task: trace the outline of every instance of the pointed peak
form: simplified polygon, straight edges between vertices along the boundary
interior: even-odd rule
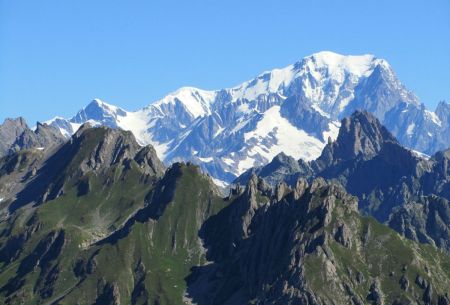
[[[116,115],[125,116],[127,112],[121,108],[105,102],[102,100],[98,98],[94,98],[92,101],[79,112],[92,112],[90,111],[108,113],[112,115]]]
[[[273,161],[278,160],[286,160],[290,158],[293,158],[289,156],[283,152],[281,152],[277,154],[273,159]]]
[[[248,195],[253,195],[257,193],[259,191],[265,195],[266,195],[271,192],[271,189],[264,179],[261,178],[254,173],[252,173],[250,178],[247,184],[246,188]]]
[[[294,196],[295,200],[298,200],[305,192],[309,185],[306,179],[302,177],[301,177],[297,179],[297,180],[294,187]]]
[[[394,71],[392,67],[386,60],[382,59],[378,59],[375,64],[374,66],[372,75],[380,77],[381,76],[385,78],[392,79],[396,79],[396,76]]]
[[[367,128],[371,127],[374,128],[381,129],[385,129],[385,128],[377,118],[371,113],[366,110],[359,109],[359,110],[354,111],[350,116],[345,118],[341,120],[341,124],[347,124],[346,126],[353,123],[354,124],[358,123],[362,124],[362,127]]]
[[[441,100],[438,104],[436,108],[435,112],[438,116],[443,113],[445,112],[447,115],[450,111],[450,103],[444,100]]]
[[[85,109],[91,106],[99,107],[100,108],[109,110],[115,112],[120,109],[121,111],[122,109],[118,107],[107,103],[98,98],[94,98],[84,109]]]
[[[344,118],[341,122],[341,126],[337,141],[342,140],[346,136],[351,136],[354,141],[359,143],[360,149],[364,149],[367,144],[371,143],[376,146],[380,145],[384,142],[391,142],[398,143],[397,139],[388,131],[374,115],[365,110],[356,110],[350,117]]]
[[[283,152],[281,152],[275,156],[269,164],[276,165],[284,164],[288,165],[289,164],[297,166],[297,160],[291,156],[288,155]]]
[[[103,125],[116,128],[117,126],[117,121],[118,117],[125,117],[128,113],[124,110],[116,106],[108,104],[97,98],[92,100],[89,104],[82,109],[73,117],[69,121],[72,123],[82,124],[90,120]]]
[[[42,123],[38,121],[36,123],[36,126],[34,130],[36,132],[38,132],[49,127],[51,126],[45,123],[46,122]]]
[[[441,100],[440,102],[439,100],[438,106],[441,105],[443,105],[450,106],[450,102],[449,102],[445,100]]]
[[[319,170],[345,160],[349,160],[361,157],[365,159],[370,158],[379,153],[385,144],[389,142],[400,146],[397,140],[379,121],[375,116],[364,110],[365,111],[356,111],[349,117],[344,118],[341,123],[338,136],[335,142],[326,145],[321,155],[316,161],[316,166],[318,166]]]
[[[74,136],[75,138],[79,138],[83,133],[85,131],[94,127],[95,126],[91,123],[93,122],[85,122],[87,123],[83,123],[75,133]]]
[[[28,126],[26,122],[25,118],[21,117],[16,117],[18,118],[5,118],[3,124],[1,124],[5,126],[8,125],[12,125],[21,126],[25,128],[28,128]]]
[[[97,98],[95,98],[89,102],[83,109],[86,109],[90,107],[98,107],[102,108],[104,104],[104,102]]]
[[[170,93],[161,99],[151,103],[151,106],[160,109],[161,107],[165,107],[165,105],[173,105],[179,103],[195,118],[203,116],[210,113],[210,105],[214,103],[216,97],[217,91],[209,91],[200,89],[193,87],[182,87],[177,90]]]
[[[351,120],[364,119],[376,122],[380,124],[378,119],[372,114],[366,110],[360,109],[353,112],[350,117]],[[342,122],[347,119],[349,118],[344,118],[342,121]]]

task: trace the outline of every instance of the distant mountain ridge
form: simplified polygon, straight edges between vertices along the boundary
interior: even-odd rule
[[[210,91],[185,86],[138,111],[130,112],[96,99],[70,119],[54,118],[46,123],[58,128],[66,136],[72,135],[81,124],[88,122],[132,131],[141,144],[152,144],[166,164],[181,160],[188,160],[198,164],[221,184],[230,182],[249,168],[267,163],[278,153],[283,152],[297,159],[311,160],[318,157],[329,138],[335,139],[339,128],[339,120],[359,109],[364,109],[374,114],[398,139],[402,145],[430,155],[437,151],[450,146],[450,105],[444,101],[440,103],[435,112],[429,111],[397,78],[392,68],[387,61],[371,55],[345,56],[330,52],[319,52],[284,68],[265,72],[252,79],[232,88]]]
[[[66,138],[53,126],[46,124],[42,124],[38,122],[34,130],[29,128],[24,118],[20,117],[15,119],[6,119],[3,124],[0,124],[0,157],[11,154],[18,150],[31,148],[48,149],[59,145],[66,141]]]

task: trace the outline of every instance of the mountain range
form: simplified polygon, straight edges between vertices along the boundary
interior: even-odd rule
[[[224,198],[211,178],[191,163],[175,163],[166,169],[152,146],[140,146],[131,132],[102,126],[94,127],[87,122],[69,140],[51,149],[22,149],[0,159],[0,186],[12,186],[8,196],[1,201],[2,219],[0,223],[0,301],[4,304],[201,304],[302,304],[315,305],[338,304],[421,304],[450,305],[450,255],[433,244],[425,244],[409,239],[405,231],[399,233],[369,217],[360,215],[361,205],[356,197],[349,194],[341,184],[318,177],[311,179],[298,178],[292,186],[282,181],[272,188],[264,179],[251,174],[245,186],[235,185]],[[363,131],[377,131],[373,145],[343,149],[365,156],[375,156],[383,144],[395,139],[368,114],[358,113],[350,117],[349,130],[344,119],[337,141],[327,145],[319,160],[330,160],[322,156],[340,156],[339,142],[357,124]],[[400,223],[414,225],[418,214],[410,214],[405,204],[405,211],[399,214]],[[427,207],[435,205],[431,197]],[[338,163],[323,161],[324,165]]]
[[[309,162],[295,159],[282,153],[277,156],[267,165],[250,169],[235,180],[236,184],[245,185],[253,174],[259,176],[273,187],[283,182],[293,186],[300,177],[310,181],[319,177],[339,183],[350,193],[358,197],[360,213],[374,217],[381,223],[385,223],[411,239],[425,243],[431,243],[450,251],[450,169],[448,165],[450,160],[450,149],[438,152],[430,158],[425,158],[403,147],[391,133],[370,113],[357,111],[349,117],[342,120],[340,130],[336,141],[327,144],[318,158]]]
[[[354,56],[345,56],[330,52],[319,52],[284,68],[265,72],[252,79],[232,88],[210,91],[189,87],[184,87],[137,111],[128,111],[96,99],[70,119],[57,117],[45,122],[59,129],[64,136],[69,137],[85,122],[132,131],[141,145],[152,144],[166,165],[178,161],[193,161],[214,178],[217,184],[226,185],[249,168],[265,164],[281,152],[298,159],[309,161],[318,157],[330,138],[334,140],[337,136],[340,120],[357,110],[366,110],[375,115],[404,146],[429,155],[450,146],[450,104],[441,101],[435,111],[428,110],[398,79],[387,61],[370,55]]]
[[[23,304],[169,305],[184,304],[213,305],[225,304],[372,305],[450,305],[450,150],[447,146],[448,104],[441,102],[435,112],[428,111],[398,80],[387,62],[370,55],[345,56],[323,51],[286,68],[267,72],[235,88],[211,91],[185,87],[137,112],[129,112],[96,99],[70,119],[56,118],[30,128],[23,118],[7,119],[0,127],[0,304]]]

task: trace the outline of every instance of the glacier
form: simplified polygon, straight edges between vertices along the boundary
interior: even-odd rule
[[[311,160],[317,158],[327,142],[337,137],[340,119],[359,109],[368,110],[381,120],[394,134],[402,144],[422,153],[431,154],[435,151],[450,146],[450,105],[444,101],[440,103],[436,112],[429,111],[397,78],[392,68],[386,60],[370,55],[347,56],[325,51],[310,55],[287,67],[264,72],[256,77],[231,88],[209,91],[191,87],[183,87],[137,111],[129,111],[107,103],[99,99],[95,99],[70,119],[58,117],[45,122],[60,129],[62,135],[71,136],[84,122],[129,130],[134,134],[140,144],[153,144],[159,157],[167,164],[177,161],[190,161],[200,165],[218,184],[225,185],[251,167],[265,164],[281,151],[297,159]]]

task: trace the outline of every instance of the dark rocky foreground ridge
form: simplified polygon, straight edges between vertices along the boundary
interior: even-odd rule
[[[311,162],[297,161],[285,155],[279,155],[270,163],[263,167],[251,169],[235,181],[244,185],[252,173],[261,176],[273,186],[282,180],[293,186],[300,176],[309,180],[319,177],[338,182],[344,186],[348,192],[359,198],[359,209],[363,214],[375,217],[378,221],[389,224],[394,229],[411,239],[434,244],[446,250],[450,250],[450,170],[449,166],[450,154],[449,150],[440,152],[429,158],[421,157],[414,152],[401,146],[398,142],[376,118],[367,112],[355,112],[351,117],[343,119],[337,140],[327,145],[319,158]]]
[[[192,164],[175,163],[166,170],[151,146],[140,147],[131,133],[113,129],[84,126],[69,141],[53,150],[24,149],[0,160],[0,182],[3,189],[6,181],[11,186],[1,205],[3,215],[0,225],[0,302],[7,304],[309,304],[450,304],[450,256],[432,245],[421,244],[403,237],[388,227],[358,213],[358,198],[351,196],[338,184],[320,179],[296,179],[292,186],[282,183],[273,189],[263,180],[254,175],[250,176],[246,185],[232,190],[229,197],[223,199],[212,180]],[[415,209],[413,203],[410,209],[405,207],[396,214],[406,226],[417,227],[410,211]],[[429,208],[435,208],[434,199],[430,197]]]

